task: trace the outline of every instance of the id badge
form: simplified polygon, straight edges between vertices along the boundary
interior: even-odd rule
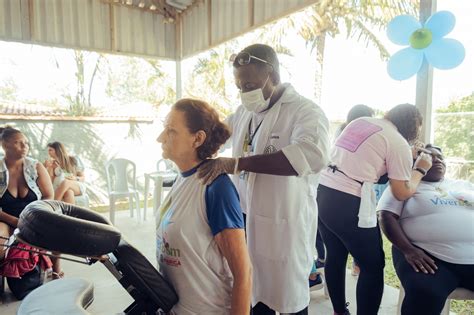
[[[253,155],[253,146],[246,143],[244,146],[243,157],[248,157]],[[239,176],[239,178],[243,180],[247,180],[249,172],[245,171],[242,171]]]

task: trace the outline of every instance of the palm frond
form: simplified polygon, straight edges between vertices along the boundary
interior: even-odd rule
[[[377,36],[365,25],[360,21],[354,21],[354,25],[356,25],[357,26],[353,29],[354,31],[353,36],[358,38],[358,40],[363,40],[366,44],[367,47],[370,44],[374,45],[378,50],[380,55],[381,60],[386,60],[388,59],[390,55],[387,50],[386,48]]]

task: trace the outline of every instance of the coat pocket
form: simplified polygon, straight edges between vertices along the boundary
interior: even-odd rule
[[[288,221],[285,219],[281,219],[264,217],[259,215],[255,215],[255,238],[256,254],[272,260],[277,260],[282,261],[288,258],[289,244],[289,238]]]

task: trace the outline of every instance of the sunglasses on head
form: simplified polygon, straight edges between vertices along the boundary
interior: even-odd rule
[[[235,63],[233,62],[237,62],[241,66],[250,64],[252,59],[256,60],[263,63],[267,64],[273,68],[273,65],[269,62],[265,60],[258,57],[252,55],[246,52],[242,52],[238,54],[232,54],[230,57],[230,62]]]

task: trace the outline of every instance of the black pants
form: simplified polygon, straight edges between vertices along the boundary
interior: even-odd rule
[[[359,197],[319,185],[317,198],[319,214],[319,228],[327,251],[326,256],[325,270],[328,292],[335,312],[344,314],[346,301],[345,290],[345,284],[346,268],[348,253],[352,255],[359,265],[360,271],[356,289],[357,307],[357,315],[368,315],[377,314],[383,293],[383,269],[385,264],[380,231],[378,227],[370,228],[358,228],[358,211],[360,203]]]
[[[316,247],[317,255],[319,260],[324,261],[325,259],[325,248],[323,240],[320,232],[318,228],[316,242]]]
[[[439,315],[443,308],[449,294],[458,287],[463,287],[474,292],[474,265],[465,265],[449,263],[436,258],[430,255],[438,268],[434,274],[425,274],[421,272],[415,272],[411,266],[406,260],[402,252],[393,246],[392,251],[394,267],[405,291],[405,297],[403,301],[401,311],[402,315],[413,315],[417,314],[430,315]]]
[[[265,304],[261,302],[259,302],[253,307],[251,311],[251,315],[275,315],[276,313],[275,311],[271,309]],[[306,308],[300,311],[295,313],[290,313],[293,315],[308,315],[308,307],[306,307]]]

